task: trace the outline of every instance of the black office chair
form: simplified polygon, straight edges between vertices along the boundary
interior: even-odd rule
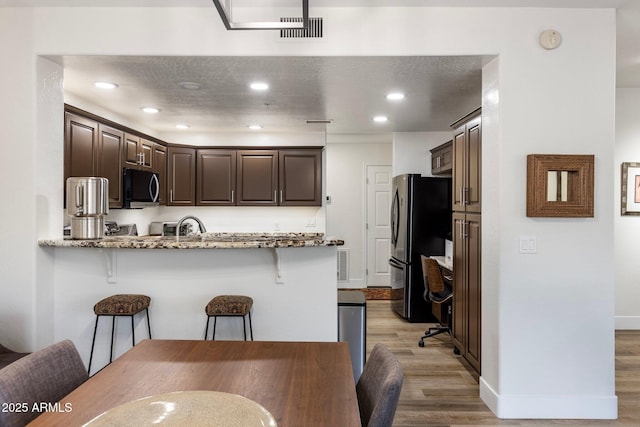
[[[436,261],[421,254],[421,259],[425,290],[423,296],[425,300],[437,304],[447,304],[447,324],[429,328],[425,331],[425,335],[419,340],[419,346],[424,348],[424,339],[443,333],[451,334],[451,305],[449,302],[453,297],[453,292],[444,282],[440,268]]]

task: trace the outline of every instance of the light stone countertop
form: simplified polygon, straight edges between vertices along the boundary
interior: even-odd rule
[[[182,236],[178,238],[167,236],[107,236],[101,239],[82,240],[65,238],[61,239],[44,239],[38,240],[38,245],[42,247],[97,248],[144,249],[238,249],[304,247],[342,246],[345,241],[333,238],[324,239],[324,233],[224,233],[208,232],[186,237]]]

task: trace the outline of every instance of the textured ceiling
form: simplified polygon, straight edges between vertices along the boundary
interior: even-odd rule
[[[68,56],[63,58],[65,92],[131,119],[161,133],[175,131],[175,124],[186,123],[191,126],[190,132],[244,132],[251,123],[263,124],[265,131],[304,131],[324,129],[324,125],[308,125],[306,120],[333,120],[325,129],[331,133],[385,133],[396,131],[448,130],[450,123],[481,104],[481,68],[491,57],[468,56],[460,57],[192,57]],[[117,90],[107,92],[92,87],[96,80],[114,81],[120,86]],[[247,86],[254,80],[267,81],[271,88],[265,92],[254,92]],[[392,90],[406,93],[406,100],[391,103],[384,96]],[[140,107],[154,105],[162,110],[160,114],[150,116],[141,112]],[[180,82],[195,82],[201,84],[201,90],[186,90],[181,87]],[[372,122],[373,115],[387,115],[391,121],[383,125]]]

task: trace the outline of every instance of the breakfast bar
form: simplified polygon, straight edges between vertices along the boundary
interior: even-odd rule
[[[37,242],[52,263],[50,299],[41,302],[55,341],[70,339],[75,343],[84,361],[88,363],[95,318],[92,306],[104,297],[115,294],[143,294],[151,297],[149,314],[153,339],[203,339],[206,321],[205,306],[216,295],[246,295],[253,298],[253,332],[255,341],[337,341],[337,299],[336,248],[345,243],[338,239],[327,239],[319,233],[204,233],[186,237],[122,236],[90,240],[44,239]],[[109,357],[110,323],[105,321],[98,326],[94,363],[96,367],[106,365]],[[219,320],[216,340],[239,340],[243,339],[241,319],[228,318]],[[114,357],[118,357],[131,347],[131,327],[129,319],[117,319]],[[147,337],[146,320],[141,316],[135,318],[135,340]]]

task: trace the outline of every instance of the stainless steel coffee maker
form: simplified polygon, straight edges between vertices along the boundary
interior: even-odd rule
[[[105,227],[104,218],[108,213],[108,179],[101,177],[69,177],[66,182],[67,188],[66,212],[71,218],[71,224],[70,237],[73,239],[98,239],[104,237],[104,229]]]

